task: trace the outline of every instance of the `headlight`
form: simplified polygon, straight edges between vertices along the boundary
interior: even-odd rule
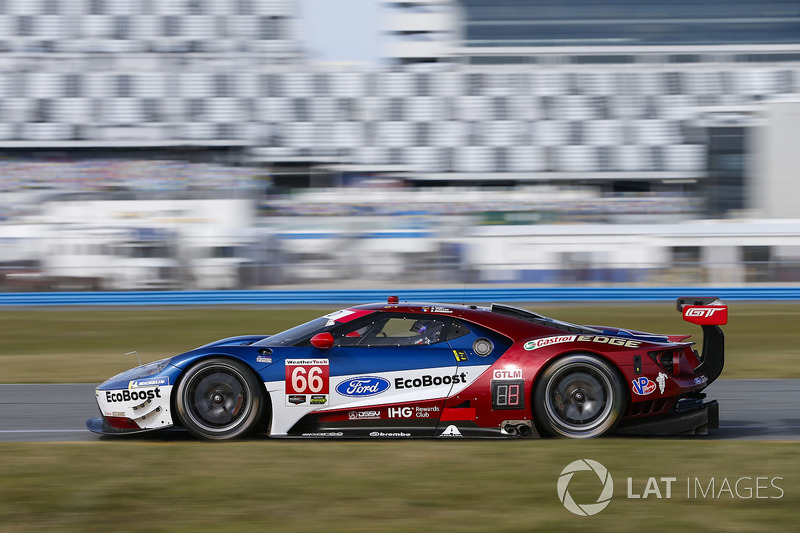
[[[121,381],[129,381],[149,377],[159,373],[167,367],[171,358],[161,359],[123,372],[107,380],[106,383]]]

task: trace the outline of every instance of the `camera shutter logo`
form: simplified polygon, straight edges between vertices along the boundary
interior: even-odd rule
[[[613,481],[612,477],[606,468],[601,464],[595,461],[588,459],[581,459],[573,462],[566,466],[562,471],[558,480],[557,489],[559,498],[567,510],[579,516],[591,516],[599,513],[607,507],[613,495]],[[574,501],[568,490],[568,486],[574,474],[579,471],[593,471],[598,477],[603,485],[602,492],[595,503],[585,504],[579,504]]]

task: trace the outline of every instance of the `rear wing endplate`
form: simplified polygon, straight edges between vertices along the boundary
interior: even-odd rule
[[[727,324],[728,318],[728,308],[718,297],[682,297],[677,299],[677,310],[682,313],[683,319],[691,323],[698,325],[723,325]]]
[[[693,370],[697,373],[706,374],[709,384],[718,378],[724,368],[724,334],[719,326],[727,324],[728,318],[728,307],[716,297],[682,297],[677,299],[677,308],[682,314],[684,320],[701,326],[704,334],[703,343],[703,352],[700,358],[701,364]]]

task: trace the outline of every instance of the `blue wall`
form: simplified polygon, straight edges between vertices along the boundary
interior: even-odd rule
[[[461,303],[513,302],[589,302],[612,301],[673,301],[679,296],[715,296],[727,301],[738,301],[800,300],[800,287],[729,288],[661,287],[657,288],[490,288],[434,289],[358,290],[257,290],[235,291],[162,291],[102,292],[0,293],[0,307],[19,306],[115,306],[206,305],[305,305],[356,304],[383,301],[390,295],[398,295],[402,301]]]

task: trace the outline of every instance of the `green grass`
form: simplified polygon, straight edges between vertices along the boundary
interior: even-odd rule
[[[341,531],[649,531],[795,531],[800,498],[800,460],[796,442],[710,441],[695,439],[642,439],[486,441],[471,440],[338,442],[253,440],[218,444],[177,439],[144,438],[135,440],[115,439],[75,443],[0,443],[0,532],[96,532]],[[271,333],[320,315],[328,310],[216,309],[132,309],[13,310],[0,312],[0,382],[98,382],[136,363],[134,356],[123,360],[122,353],[137,349],[145,362],[178,353],[218,338],[247,333]],[[795,324],[800,316],[800,304],[738,305],[732,306],[727,335],[727,365],[723,377],[798,378]],[[536,306],[546,315],[580,323],[614,325],[655,332],[701,334],[698,327],[685,323],[670,305],[614,305],[606,306]],[[572,516],[558,500],[556,484],[563,467],[585,457],[606,465],[616,485],[610,506],[594,517]],[[578,472],[569,486],[570,493],[578,503],[594,503],[601,486],[592,473]],[[632,478],[632,494],[643,494],[650,478],[674,477],[672,498],[627,499],[627,478]],[[705,490],[713,478],[717,498],[694,493],[696,482]],[[740,483],[740,497],[720,490],[725,479],[733,490],[736,480],[749,477]],[[745,497],[759,483],[762,498]],[[665,484],[659,481],[662,497],[666,492]]]
[[[400,531],[700,531],[795,531],[800,495],[800,475],[796,443],[716,442],[677,440],[610,440],[582,441],[394,441],[346,442],[254,441],[214,444],[199,442],[125,442],[0,444],[1,464],[0,532],[53,531],[99,532],[116,531],[145,532],[290,531],[307,532]],[[609,506],[594,517],[571,515],[558,500],[556,482],[563,467],[580,458],[594,459],[607,467],[615,482],[614,496]],[[676,477],[670,498],[627,499],[627,477],[632,477],[633,494],[642,494],[649,478]],[[594,503],[600,492],[600,482],[592,473],[577,473],[568,489],[578,503]],[[705,488],[714,478],[716,497],[726,477],[732,489],[737,479],[751,477],[740,482],[740,497],[725,491],[719,498],[686,492],[687,478],[693,488],[696,477]],[[757,477],[763,477],[758,500],[745,486],[755,487]]]
[[[98,382],[136,364],[136,356],[122,357],[126,352],[136,350],[145,362],[180,353],[216,339],[241,334],[275,333],[333,309],[252,309],[230,308],[198,309],[79,309],[65,310],[24,310],[0,311],[0,383],[62,382]],[[721,378],[800,378],[800,365],[795,364],[799,354],[795,327],[800,321],[800,304],[735,304],[730,307],[730,322],[724,329],[726,333],[726,367]],[[612,325],[659,333],[693,333],[698,342],[701,337],[700,328],[683,321],[671,305],[648,305],[617,304],[586,306],[536,306],[538,311],[553,317],[584,324]]]

